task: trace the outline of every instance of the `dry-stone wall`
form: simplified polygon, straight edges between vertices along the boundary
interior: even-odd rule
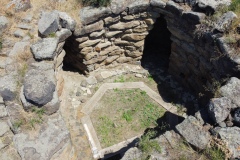
[[[100,67],[113,67],[123,63],[127,63],[140,64],[144,50],[145,39],[159,17],[164,17],[167,23],[167,27],[171,34],[171,52],[168,71],[176,78],[186,86],[198,92],[204,91],[206,87],[210,89],[213,82],[229,76],[233,76],[240,77],[239,70],[239,60],[230,56],[232,50],[224,40],[223,35],[224,30],[228,29],[229,25],[233,19],[237,17],[233,12],[226,12],[215,26],[215,31],[210,30],[206,32],[196,32],[197,28],[201,28],[201,23],[206,17],[206,13],[193,10],[200,7],[201,11],[205,11],[202,4],[192,2],[187,5],[183,3],[178,3],[173,1],[151,0],[140,0],[136,1],[130,0],[112,0],[111,5],[107,7],[96,8],[92,7],[83,7],[80,12],[81,25],[76,26],[76,22],[64,12],[55,11],[42,13],[41,18],[38,24],[39,34],[42,38],[37,42],[31,45],[31,50],[37,62],[32,63],[28,72],[27,72],[22,90],[21,99],[24,105],[25,109],[29,109],[32,105],[40,106],[44,106],[49,114],[56,112],[58,110],[59,104],[56,86],[56,79],[54,75],[63,65],[63,58],[66,64],[70,64],[83,72],[88,73]],[[217,5],[205,4],[205,7],[210,7],[214,11]],[[34,79],[42,79],[35,84]],[[228,4],[229,0],[225,0],[221,2]]]
[[[217,8],[217,4],[205,4],[205,6],[195,2],[189,2],[189,5],[183,5],[183,3],[176,3],[173,1],[151,0],[137,0],[139,1],[123,0],[118,1],[113,0],[110,7],[103,7],[99,8],[87,7],[81,9],[80,13],[81,25],[76,27],[74,34],[66,43],[67,53],[65,58],[65,62],[72,65],[85,73],[90,72],[100,67],[113,67],[122,63],[130,63],[139,64],[143,54],[145,39],[158,17],[163,16],[167,22],[167,27],[171,34],[172,43],[169,68],[169,72],[173,75],[180,81],[190,88],[196,91],[202,91],[207,84],[211,84],[215,81],[228,75],[234,75],[239,71],[236,67],[240,64],[229,57],[230,48],[224,42],[221,32],[213,33],[211,32],[200,35],[195,32],[205,18],[205,13],[193,11],[193,8],[200,8],[202,12],[208,7],[213,11]],[[232,18],[226,20],[221,22],[221,24],[231,22]],[[220,3],[230,4],[227,0]]]

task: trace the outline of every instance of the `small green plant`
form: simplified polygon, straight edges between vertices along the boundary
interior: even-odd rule
[[[126,110],[128,111],[124,111],[122,117],[128,122],[132,121],[133,118],[132,117],[134,111],[130,110]]]
[[[18,72],[21,78],[22,76],[22,79],[25,75],[27,71],[28,67],[28,65],[26,63],[22,65],[18,71]]]
[[[147,156],[154,152],[154,151],[157,152],[161,153],[161,148],[158,142],[157,141],[152,139],[152,138],[156,136],[156,132],[152,130],[149,131],[144,135],[140,138],[140,140],[138,144],[139,149],[143,152],[143,155]]]
[[[52,38],[56,37],[56,33],[54,32],[51,33],[47,36],[51,38]]]
[[[88,6],[101,7],[105,6],[105,7],[109,5],[111,2],[111,0],[77,0],[81,2],[79,3],[82,3],[83,6]]]
[[[19,120],[15,122],[14,121],[13,127],[14,129],[18,129],[22,124],[23,126],[23,120]]]
[[[206,149],[204,154],[207,155],[205,156],[212,160],[225,160],[225,153],[219,148],[215,146],[212,147],[207,149]]]
[[[113,81],[116,82],[114,83],[121,82],[121,83],[125,82],[125,79],[123,75],[122,75]]]
[[[238,14],[240,13],[240,1],[238,0],[232,0],[231,5],[230,3],[229,10],[230,10]]]
[[[152,75],[149,74],[148,77],[147,77],[149,81],[153,81],[154,80]]]
[[[29,123],[32,129],[33,127],[35,130],[35,125],[38,124],[42,123],[42,120],[38,118],[31,118],[29,122]]]
[[[102,135],[101,138],[102,142],[105,144],[110,146],[111,144],[112,146],[112,143],[110,139],[109,140],[109,136],[110,134],[114,134],[113,131],[114,133],[113,127],[114,129],[114,124],[107,116],[103,116],[99,118],[99,121],[103,122],[101,123],[102,125],[97,127],[98,132]]]
[[[27,32],[27,34],[32,40],[34,37],[34,35],[29,32]]]

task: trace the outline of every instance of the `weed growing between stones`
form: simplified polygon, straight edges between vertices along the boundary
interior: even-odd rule
[[[143,156],[142,159],[148,159],[148,156],[154,152],[162,153],[161,152],[161,148],[159,144],[156,140],[152,139],[152,138],[156,136],[156,132],[152,130],[149,131],[144,135],[140,138],[140,140],[138,144],[138,148],[143,152]]]
[[[13,128],[14,130],[18,130],[19,128],[30,129],[36,129],[36,126],[42,123],[43,123],[44,119],[45,109],[42,108],[32,107],[32,110],[30,112],[21,114],[24,116],[22,118],[18,120],[13,123]]]
[[[17,120],[19,121],[15,121],[13,124],[14,131],[15,130],[16,130],[21,126],[23,125],[23,120]]]
[[[49,38],[53,38],[56,37],[56,33],[54,32],[50,33],[48,36]]]
[[[206,156],[207,157],[212,160],[225,160],[225,153],[219,148],[215,146],[214,147],[208,148],[204,151],[204,153]]]

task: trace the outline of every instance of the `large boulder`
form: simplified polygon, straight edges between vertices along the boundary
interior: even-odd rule
[[[221,91],[222,96],[228,97],[232,102],[234,104],[238,106],[239,108],[240,106],[240,101],[239,97],[240,93],[240,80],[238,78],[234,77],[233,77],[227,82],[228,83],[220,88],[220,93]]]
[[[59,26],[59,16],[58,12],[54,11],[55,12],[43,12],[41,17],[39,21],[38,22],[38,28],[41,35],[47,36],[52,33],[54,33],[58,30]]]
[[[209,132],[204,130],[202,125],[195,117],[191,116],[189,116],[181,123],[176,126],[177,131],[186,139],[186,141],[199,149],[205,149],[210,141],[211,136],[210,136]]]
[[[240,158],[240,154],[239,150],[240,144],[239,146],[240,142],[240,128],[238,127],[227,127],[225,128],[219,128],[215,130],[223,141],[225,142],[227,147],[232,154],[232,157],[235,158]]]
[[[53,98],[53,94],[55,90],[56,85],[55,84],[55,78],[53,78],[54,72],[53,70],[45,71],[41,71],[34,69],[32,69],[28,71],[24,79],[24,86],[23,90],[26,100],[33,104],[37,106],[42,106],[46,104],[52,100]]]
[[[44,87],[44,83],[47,81],[47,84],[54,84],[54,86],[56,85],[56,81],[54,73],[54,62],[52,61],[43,61],[39,62],[34,62],[30,64],[29,63],[29,68],[30,72],[32,72],[42,75],[45,80],[46,81],[37,82],[45,88],[49,85],[45,86]],[[43,91],[43,93],[35,93],[37,94],[42,94],[42,96],[46,95],[46,99],[45,97],[44,99],[45,103],[42,107],[45,111],[46,114],[50,115],[58,111],[60,104],[59,98],[57,92],[58,91],[54,89],[56,88],[48,88],[48,89]],[[30,101],[26,98],[24,90],[25,86],[24,85],[21,89],[20,96],[23,106],[25,110],[30,110],[35,104],[31,101]],[[34,90],[34,87],[37,88],[38,86],[33,86],[32,90]],[[51,97],[47,97],[48,93],[50,96]],[[34,82],[32,84],[36,85],[34,83]],[[34,97],[35,99],[38,97]],[[34,94],[35,92],[35,91],[33,92]],[[51,92],[54,91],[53,93]]]
[[[218,123],[222,122],[227,118],[230,113],[230,109],[232,104],[230,99],[229,99],[225,97],[220,97],[222,98],[214,98],[210,100],[208,111],[210,116],[215,123]]]
[[[41,127],[38,134],[35,138],[30,138],[30,136],[26,134],[22,133],[14,135],[13,139],[15,147],[17,148],[18,152],[22,159],[23,160],[28,160],[32,159],[41,160],[47,160],[51,159],[51,157],[61,149],[70,142],[69,132],[66,126],[62,117],[58,114],[51,116],[47,121],[47,123],[44,123]]]
[[[35,59],[37,60],[52,59],[50,60],[54,59],[56,53],[55,52],[56,49],[58,45],[58,38],[45,38],[40,40],[34,44],[30,45],[32,46],[30,47]]]
[[[6,29],[9,22],[7,18],[4,16],[0,16],[0,36],[5,29]]]

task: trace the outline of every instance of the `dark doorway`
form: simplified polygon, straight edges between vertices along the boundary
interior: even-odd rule
[[[158,91],[164,101],[186,108],[187,114],[192,115],[195,113],[194,106],[197,102],[195,97],[193,97],[191,92],[179,83],[173,76],[168,73],[170,59],[171,51],[171,34],[167,27],[167,22],[162,14],[156,21],[153,28],[149,33],[145,40],[144,53],[141,62],[142,67],[147,70],[150,74],[151,78],[157,83]]]
[[[163,16],[160,16],[156,21],[153,28],[149,33],[145,40],[144,52],[141,63],[144,68],[149,70],[150,71],[155,68],[166,70],[168,70],[169,59],[171,52],[171,42],[170,38],[171,34],[167,28],[167,23]]]

